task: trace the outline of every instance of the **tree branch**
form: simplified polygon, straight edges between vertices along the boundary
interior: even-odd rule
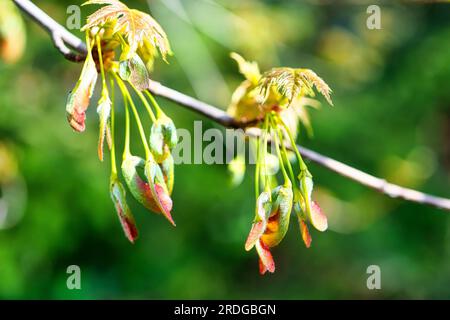
[[[84,55],[77,54],[73,52],[67,47],[62,38],[60,34],[56,31],[55,31],[51,33],[52,40],[56,49],[61,52],[66,59],[73,62],[81,62],[85,60],[86,56]]]
[[[83,55],[87,55],[87,49],[83,41],[74,35],[53,19],[49,16],[32,2],[28,0],[12,0],[16,5],[20,9],[24,12],[29,16],[42,27],[51,35],[55,33],[59,34],[64,43],[76,51]]]
[[[298,147],[303,157],[345,177],[389,196],[431,206],[450,211],[450,199],[438,197],[403,187],[390,183],[383,179],[373,176],[362,171],[306,148],[299,146]],[[20,9],[31,17],[36,22],[46,30],[51,36],[56,48],[70,61],[78,61],[83,60],[87,52],[86,46],[82,41],[59,24],[29,0],[12,0]],[[163,97],[200,114],[224,126],[233,128],[244,127],[248,124],[238,122],[222,110],[170,88],[166,87],[156,81],[151,81],[149,90],[154,94],[158,96]],[[256,128],[249,128],[245,131],[248,136],[257,137],[260,135],[260,130]],[[67,46],[75,50],[79,55],[73,53]]]

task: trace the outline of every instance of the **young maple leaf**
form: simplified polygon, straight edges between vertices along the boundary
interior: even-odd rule
[[[82,5],[95,4],[108,4],[89,16],[86,24],[81,31],[90,29],[94,27],[101,27],[109,22],[113,22],[113,34],[119,33],[123,35],[126,39],[130,48],[129,55],[131,56],[140,48],[145,48],[148,44],[148,40],[156,48],[160,51],[162,58],[166,61],[167,55],[173,55],[166,34],[162,28],[151,16],[136,9],[131,9],[118,0],[89,0]]]
[[[330,96],[332,91],[328,85],[316,73],[311,70],[307,69],[281,68],[274,68],[264,74],[260,81],[259,86],[261,96],[260,97],[261,102],[264,103],[270,93],[271,87],[275,87],[278,92],[288,100],[289,106],[297,97],[306,95],[314,97],[313,87],[326,98],[327,102],[331,105],[333,105]]]

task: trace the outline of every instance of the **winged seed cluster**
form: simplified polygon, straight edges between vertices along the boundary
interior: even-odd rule
[[[167,36],[159,24],[148,14],[129,8],[118,0],[89,0],[84,5],[92,4],[105,5],[89,16],[84,27],[88,52],[79,80],[69,95],[66,107],[68,120],[74,130],[81,132],[85,130],[86,111],[89,105],[97,80],[101,78],[102,87],[101,96],[97,104],[99,123],[98,157],[102,162],[105,139],[111,156],[110,193],[125,234],[132,243],[136,240],[138,233],[134,218],[127,204],[124,183],[134,199],[149,210],[163,215],[171,224],[175,225],[171,213],[173,205],[171,198],[174,181],[174,163],[171,152],[178,141],[174,123],[163,111],[148,89],[154,59],[160,54],[164,62],[172,53]],[[327,218],[312,199],[313,179],[295,144],[300,121],[308,131],[312,132],[306,106],[318,107],[318,102],[310,98],[315,96],[314,89],[321,93],[331,105],[331,88],[310,69],[275,68],[261,75],[257,62],[249,62],[237,54],[232,52],[232,58],[237,61],[240,71],[246,78],[233,94],[228,111],[237,121],[250,121],[263,131],[262,137],[250,141],[255,147],[257,160],[255,176],[256,210],[250,233],[245,244],[246,251],[256,248],[259,257],[260,273],[274,272],[275,266],[270,250],[281,242],[287,231],[292,210],[297,216],[302,237],[307,247],[312,243],[307,223],[322,231],[327,230]],[[115,103],[114,90],[117,85],[124,101],[125,117],[124,147],[120,169],[120,175],[116,163],[115,134]],[[141,156],[132,154],[130,138],[131,117],[137,127],[145,154]],[[241,182],[245,172],[245,164],[239,154],[229,166],[236,183]],[[140,113],[143,106],[152,123],[148,134],[142,124]],[[280,178],[273,169],[274,165],[282,169]],[[268,151],[269,143],[275,146],[275,155]],[[135,104],[136,96],[140,108]],[[291,161],[293,154],[297,162]]]
[[[99,159],[103,161],[104,140],[106,140],[111,157],[110,193],[126,236],[132,243],[136,240],[138,233],[134,218],[126,202],[126,190],[121,181],[116,163],[114,120],[115,107],[114,90],[117,84],[124,101],[126,121],[125,122],[124,147],[120,169],[122,178],[132,196],[146,208],[154,212],[163,214],[170,223],[176,225],[171,215],[173,204],[171,198],[174,179],[174,164],[171,151],[177,144],[176,128],[171,119],[166,115],[148,90],[149,74],[158,51],[164,60],[172,54],[168,40],[163,30],[155,20],[149,15],[133,9],[116,0],[91,0],[83,4],[107,4],[88,17],[86,25],[82,29],[86,34],[88,53],[79,80],[69,95],[66,107],[68,120],[74,130],[81,132],[85,130],[86,111],[89,105],[100,72],[102,85],[101,96],[97,105],[97,112],[99,116],[99,132],[98,153]],[[130,139],[131,113],[138,129],[145,154],[141,157],[131,153]],[[148,137],[142,124],[138,107],[129,91],[131,87],[152,122]],[[120,54],[116,61],[116,53]]]
[[[231,57],[238,63],[239,69],[246,79],[236,90],[228,110],[232,116],[242,121],[250,121],[259,120],[259,127],[262,131],[262,136],[254,141],[256,152],[255,186],[256,208],[253,223],[245,245],[247,251],[255,248],[259,257],[259,269],[261,274],[275,271],[275,264],[270,249],[278,245],[287,233],[291,212],[296,214],[299,223],[301,235],[306,247],[310,248],[312,242],[307,223],[324,232],[328,226],[327,219],[316,202],[312,200],[313,179],[295,143],[299,121],[309,127],[309,119],[305,110],[306,104],[314,105],[310,98],[315,96],[314,87],[332,104],[330,96],[331,90],[325,82],[310,69],[275,68],[261,75],[258,65],[254,62],[248,62],[236,53],[232,53]],[[229,167],[233,175],[243,175],[242,167],[235,165],[240,161],[238,156]],[[287,147],[292,147],[298,166],[291,164],[291,154]],[[275,146],[276,156],[268,151],[269,140]],[[274,167],[281,168],[281,179],[280,181]],[[242,181],[234,176],[235,181]]]

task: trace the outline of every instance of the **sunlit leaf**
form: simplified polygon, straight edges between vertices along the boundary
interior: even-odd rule
[[[238,54],[233,52],[230,56],[233,59],[238,63],[240,73],[245,76],[245,78],[251,82],[252,84],[256,85],[261,77],[261,74],[259,70],[258,64],[255,62],[250,62],[246,61],[243,57]]]
[[[139,49],[137,48],[144,46],[145,39],[153,46],[159,50],[163,59],[166,60],[167,55],[172,54],[166,34],[159,24],[149,15],[138,10],[129,8],[124,4],[117,0],[89,0],[83,4],[105,4],[107,5],[99,9],[88,17],[86,25],[81,30],[86,30],[95,27],[101,27],[110,21],[114,21],[113,33],[120,33],[124,35],[130,48],[129,50],[130,58]]]
[[[158,55],[158,53],[157,49],[147,40],[145,38],[142,45],[138,47],[137,53],[141,58],[147,69],[150,73],[153,70],[155,57],[159,56]]]
[[[332,106],[331,96],[331,90],[327,84],[315,73],[311,70],[307,69],[279,68],[274,68],[267,72],[264,73],[259,83],[260,96],[259,99],[261,103],[265,103],[269,95],[272,88],[276,88],[277,91],[288,100],[288,105],[290,105],[297,97],[306,95],[314,97],[315,95],[313,87],[324,96]]]
[[[138,55],[134,54],[130,59],[121,61],[119,65],[119,74],[122,79],[131,82],[138,90],[143,91],[148,89],[149,85],[150,77],[147,69],[144,63]]]

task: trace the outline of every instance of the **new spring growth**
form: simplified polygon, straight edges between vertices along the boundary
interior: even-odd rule
[[[228,113],[238,121],[255,124],[262,130],[262,134],[256,141],[255,195],[256,199],[256,210],[252,226],[245,245],[247,252],[255,248],[259,258],[259,269],[261,274],[275,271],[275,264],[270,249],[278,245],[286,235],[292,210],[296,213],[300,226],[301,235],[306,247],[310,248],[311,240],[307,222],[321,232],[327,229],[327,219],[316,202],[312,201],[313,179],[297,147],[295,142],[301,122],[310,134],[312,131],[306,106],[317,106],[314,89],[323,95],[328,103],[332,105],[330,88],[318,75],[309,69],[275,68],[261,74],[256,62],[249,62],[234,52],[231,56],[238,64],[239,70],[245,79],[233,94]],[[230,166],[232,173],[242,176],[242,168],[236,169]],[[291,163],[292,151],[288,151],[288,146],[292,149],[296,160],[296,166]],[[275,146],[275,156],[268,149],[269,143]],[[275,166],[281,168],[281,175],[270,169]]]
[[[97,104],[97,112],[99,116],[99,128],[98,157],[102,162],[104,158],[104,145],[106,140],[111,157],[110,193],[124,232],[130,242],[134,242],[138,234],[134,219],[126,201],[126,191],[120,180],[116,162],[114,119],[115,112],[114,90],[117,85],[124,100],[125,118],[124,149],[120,169],[122,177],[131,195],[142,205],[150,211],[163,214],[171,224],[175,225],[171,213],[173,205],[171,197],[174,181],[174,163],[171,152],[177,143],[176,129],[174,123],[163,111],[151,94],[147,91],[154,60],[159,54],[167,63],[167,57],[172,54],[167,36],[159,24],[148,14],[129,8],[118,0],[89,0],[82,5],[98,4],[103,6],[88,17],[86,24],[82,29],[86,34],[86,41],[88,52],[79,80],[69,95],[66,107],[69,124],[75,131],[82,132],[86,129],[86,111],[89,106],[100,73],[102,87],[100,98]],[[132,155],[130,138],[131,114],[137,127],[142,145],[145,152],[144,156]],[[141,121],[141,114],[144,109],[152,123],[147,135]],[[131,95],[134,91],[137,100]]]

